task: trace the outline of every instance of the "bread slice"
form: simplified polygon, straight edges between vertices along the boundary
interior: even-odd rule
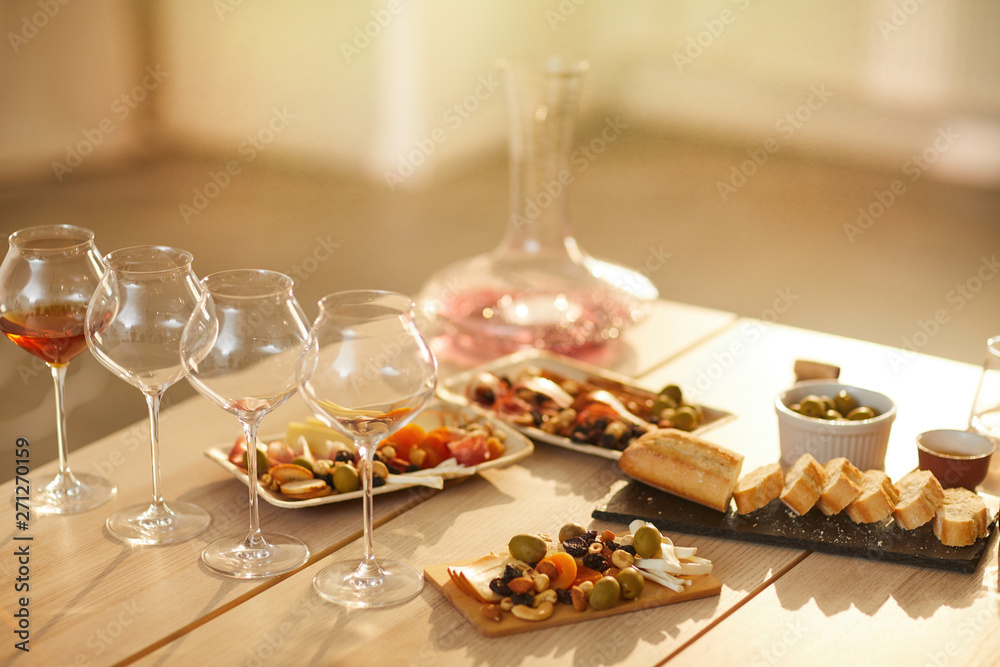
[[[618,463],[623,472],[640,481],[700,504],[725,512],[728,508],[734,487],[739,477],[744,457],[740,454],[682,431],[674,429],[655,429],[639,437],[624,450]]]
[[[813,507],[820,496],[825,479],[825,473],[824,469],[811,454],[806,453],[801,456],[788,471],[785,476],[783,489],[779,497],[783,503],[799,515],[805,514]]]
[[[860,492],[861,473],[847,458],[839,457],[830,460],[824,465],[825,477],[825,482],[816,505],[824,515],[830,516],[840,512],[856,499]]]
[[[757,468],[740,479],[733,492],[733,497],[735,501],[738,514],[746,514],[760,508],[779,497],[783,488],[783,475],[779,463],[773,463]]]
[[[944,491],[941,485],[932,472],[925,470],[913,470],[895,484],[901,496],[893,512],[894,520],[901,528],[909,530],[922,525],[929,521],[935,516],[937,509],[944,497]]]
[[[863,473],[858,497],[846,507],[846,512],[855,523],[868,523],[882,520],[889,516],[895,508],[895,503],[899,498],[899,493],[887,475],[882,470],[868,470]]]
[[[988,535],[989,514],[984,501],[977,493],[961,487],[944,489],[944,496],[933,519],[933,533],[947,546],[964,546],[971,545],[980,538]]]

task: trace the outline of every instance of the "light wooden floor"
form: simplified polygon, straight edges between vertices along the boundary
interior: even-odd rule
[[[626,133],[575,177],[572,195],[575,236],[594,255],[634,267],[648,266],[662,297],[895,346],[912,346],[929,354],[980,364],[984,339],[1000,332],[1000,265],[1000,194],[938,183],[922,178],[913,183],[906,174],[827,164],[779,152],[724,201],[717,185],[747,158],[743,150],[700,144],[677,138]],[[415,293],[433,267],[491,248],[500,240],[508,208],[506,156],[499,154],[419,192],[398,192],[342,174],[263,158],[231,179],[202,212],[185,220],[179,209],[223,167],[227,157],[162,157],[95,174],[77,173],[63,183],[0,185],[0,230],[4,235],[24,226],[62,222],[93,228],[102,252],[135,244],[169,244],[191,250],[199,276],[224,268],[263,267],[298,274],[296,294],[311,318],[319,296],[342,289],[375,287]],[[18,435],[32,439],[35,466],[54,457],[52,387],[45,368],[9,343],[0,346],[0,453],[9,450]],[[145,417],[140,394],[85,355],[72,364],[67,390],[71,449]],[[865,230],[857,226],[859,207],[878,212],[877,202],[898,178],[907,188]],[[184,382],[166,391],[165,405],[194,394]],[[831,360],[849,369],[850,360]]]

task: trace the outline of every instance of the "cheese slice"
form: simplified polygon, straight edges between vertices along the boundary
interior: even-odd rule
[[[508,564],[518,564],[523,567],[527,565],[509,556],[505,557],[492,553],[467,565],[459,566],[450,566],[447,571],[451,579],[460,590],[483,603],[499,602],[503,597],[490,589],[489,585],[492,580],[501,576]]]

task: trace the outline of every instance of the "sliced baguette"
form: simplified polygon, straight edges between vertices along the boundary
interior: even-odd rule
[[[868,523],[883,520],[891,514],[895,507],[895,499],[899,500],[899,493],[887,475],[882,470],[868,470],[863,473],[858,497],[846,507],[846,512],[855,523]]]
[[[656,429],[646,433],[632,443],[624,450],[618,463],[622,471],[635,479],[692,501],[724,512],[728,509],[733,489],[739,477],[743,460],[742,455],[682,431],[674,429]]]
[[[737,514],[745,514],[759,509],[773,500],[779,497],[783,489],[783,475],[779,463],[773,463],[757,468],[740,479],[733,492],[733,498],[736,504]]]
[[[938,507],[944,498],[944,491],[941,485],[932,472],[925,470],[913,470],[895,484],[901,496],[893,512],[896,523],[902,528],[908,530],[921,526],[934,518]]]
[[[785,476],[783,489],[779,497],[784,504],[797,514],[802,515],[811,509],[819,498],[825,479],[825,473],[824,469],[811,454],[806,453],[801,456],[788,471]]]
[[[858,497],[860,493],[861,472],[849,461],[842,456],[829,461],[824,465],[825,477],[825,482],[816,505],[822,513],[828,516],[839,513]]]
[[[935,514],[932,525],[934,534],[947,546],[965,546],[970,545],[988,534],[989,515],[984,501],[978,494],[961,487],[944,489],[944,496]]]

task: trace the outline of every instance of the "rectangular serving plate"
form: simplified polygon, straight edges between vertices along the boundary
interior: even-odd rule
[[[392,475],[388,483],[371,491],[373,495],[390,493],[417,486],[428,486],[441,489],[445,480],[471,476],[487,469],[504,467],[525,458],[533,452],[533,442],[511,426],[495,418],[465,406],[452,404],[442,400],[436,400],[412,421],[429,431],[440,426],[454,425],[463,421],[487,421],[505,435],[506,450],[502,457],[473,466],[457,466],[452,458],[437,467],[400,475]],[[296,509],[349,501],[363,497],[363,492],[359,491],[300,500],[290,499],[277,492],[265,488],[258,484],[258,492],[261,498],[273,506],[289,509]],[[205,451],[206,456],[217,463],[245,485],[249,485],[248,474],[227,459],[232,444],[214,446]],[[268,442],[285,439],[283,434],[260,437],[260,442]]]
[[[535,367],[558,374],[579,382],[597,379],[606,383],[617,384],[632,392],[654,396],[656,392],[634,385],[634,379],[566,357],[541,350],[524,350],[450,377],[439,384],[438,393],[445,401],[468,406],[482,414],[489,415],[499,419],[492,411],[471,403],[465,395],[466,386],[478,375],[485,372],[500,375],[510,375],[525,367]],[[612,460],[618,460],[622,452],[588,444],[575,442],[568,438],[548,433],[537,428],[514,425],[512,426],[531,439],[571,450]],[[736,417],[731,413],[702,405],[705,422],[692,433],[700,434]]]
[[[929,523],[912,530],[901,529],[891,520],[862,524],[856,523],[843,513],[829,517],[814,509],[801,516],[796,515],[777,500],[752,513],[740,516],[732,508],[724,513],[690,501],[632,479],[622,479],[613,483],[608,494],[597,505],[591,516],[596,519],[621,523],[640,518],[666,530],[832,554],[965,573],[974,573],[996,527],[1000,498],[983,494],[991,518],[987,536],[966,547],[947,547],[935,536]]]

